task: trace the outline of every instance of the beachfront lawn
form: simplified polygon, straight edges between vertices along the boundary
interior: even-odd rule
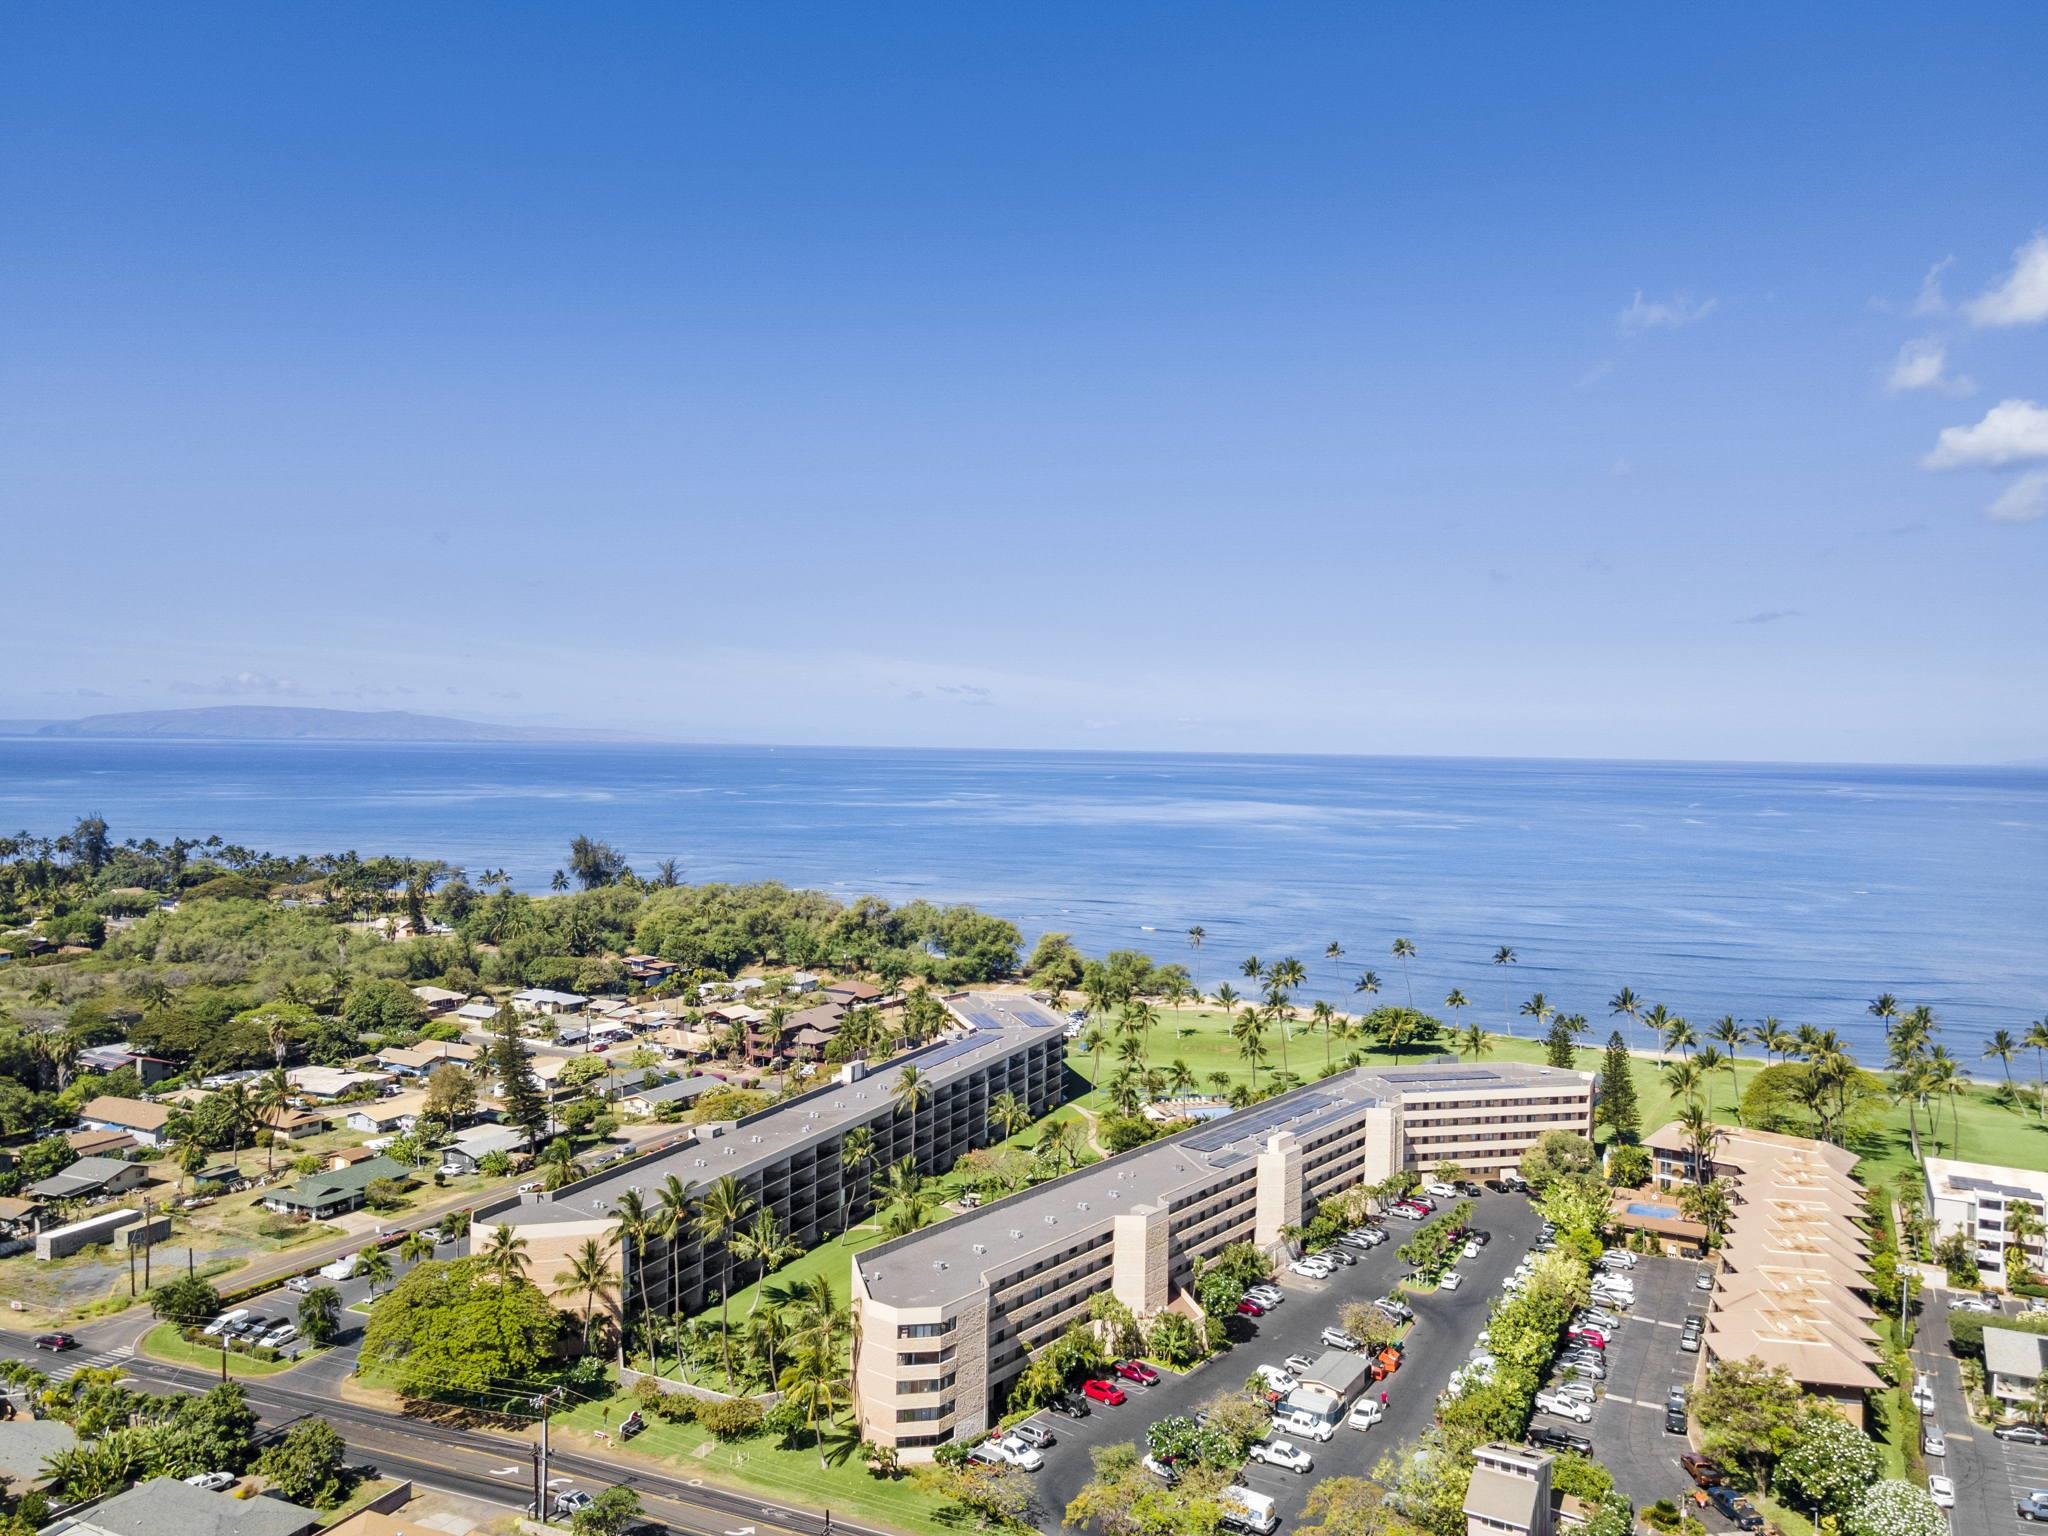
[[[142,1354],[165,1363],[189,1366],[215,1373],[220,1371],[223,1351],[218,1348],[194,1343],[184,1338],[174,1323],[160,1323],[145,1334],[138,1345]],[[265,1361],[244,1353],[226,1352],[229,1375],[246,1378],[262,1378],[282,1373],[324,1351],[308,1350],[295,1361]]]
[[[931,1536],[957,1536],[963,1525],[956,1515],[947,1519],[948,1508],[909,1474],[892,1480],[874,1477],[859,1456],[858,1439],[845,1425],[825,1433],[824,1464],[806,1432],[795,1448],[785,1448],[776,1436],[764,1434],[722,1443],[696,1424],[670,1424],[649,1416],[647,1430],[621,1446],[611,1432],[634,1407],[630,1397],[616,1396],[605,1402],[586,1402],[553,1420],[557,1440],[595,1450],[601,1444],[608,1456],[623,1459],[642,1454],[686,1475],[751,1491],[846,1517]]]

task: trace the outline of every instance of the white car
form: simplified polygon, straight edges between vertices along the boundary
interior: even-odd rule
[[[1604,1266],[1610,1266],[1633,1270],[1639,1263],[1639,1256],[1625,1249],[1609,1249],[1601,1255],[1600,1263]]]
[[[235,1474],[225,1471],[213,1471],[187,1477],[183,1481],[188,1485],[212,1492],[221,1492],[234,1487],[239,1480]]]
[[[1385,1411],[1376,1399],[1368,1397],[1362,1399],[1354,1405],[1347,1419],[1349,1427],[1363,1431],[1381,1421]]]
[[[1291,1262],[1288,1267],[1292,1273],[1309,1278],[1328,1278],[1332,1271],[1332,1267],[1309,1260],[1305,1259]]]
[[[1437,1199],[1454,1200],[1459,1199],[1459,1192],[1455,1187],[1440,1181],[1430,1181],[1424,1185],[1424,1193]]]
[[[229,1328],[250,1316],[249,1308],[239,1308],[224,1313],[213,1320],[202,1330],[203,1336],[216,1337]]]
[[[1593,1414],[1593,1403],[1589,1398],[1552,1389],[1537,1394],[1534,1405],[1539,1409],[1581,1423],[1590,1422]]]
[[[1931,1377],[1926,1373],[1920,1373],[1916,1378],[1910,1395],[1912,1404],[1916,1410],[1924,1415],[1933,1413],[1935,1409],[1935,1397],[1931,1382]]]
[[[1481,1250],[1481,1245],[1475,1240],[1468,1240],[1462,1250],[1462,1257],[1466,1259],[1472,1259],[1477,1257]]]
[[[1455,1291],[1461,1286],[1463,1277],[1458,1271],[1453,1270],[1446,1273],[1439,1282],[1440,1289],[1448,1291]]]
[[[1308,1452],[1286,1440],[1272,1440],[1253,1444],[1249,1451],[1250,1457],[1261,1462],[1306,1474],[1313,1469],[1313,1459]]]
[[[1285,1301],[1284,1293],[1275,1287],[1261,1285],[1245,1291],[1245,1297],[1269,1308],[1276,1307]]]
[[[1953,1481],[1948,1477],[1936,1474],[1928,1477],[1928,1491],[1933,1503],[1938,1507],[1944,1509],[1953,1509],[1955,1505],[1955,1489]]]
[[[1044,1456],[1039,1450],[1018,1437],[1012,1435],[995,1442],[995,1448],[1010,1464],[1026,1471],[1036,1471],[1044,1466]]]
[[[1325,1328],[1320,1335],[1321,1342],[1333,1349],[1349,1351],[1356,1351],[1362,1348],[1360,1341],[1340,1329],[1332,1328]]]
[[[1695,1279],[1695,1289],[1703,1291],[1712,1291],[1714,1282],[1712,1272],[1701,1272]]]

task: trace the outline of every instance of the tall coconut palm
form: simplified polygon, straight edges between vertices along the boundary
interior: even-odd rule
[[[2034,1205],[2023,1200],[2009,1203],[2006,1214],[2008,1245],[2004,1253],[2007,1289],[2029,1280],[2036,1267],[2034,1260],[2040,1248],[2040,1241],[2048,1232],[2041,1213]]]
[[[269,1127],[270,1133],[266,1146],[266,1175],[274,1170],[274,1153],[283,1118],[293,1107],[293,1090],[282,1066],[277,1066],[258,1080],[253,1096],[254,1106],[260,1121]]]
[[[622,1284],[619,1301],[620,1317],[620,1349],[622,1358],[627,1348],[626,1336],[631,1326],[632,1307],[637,1304],[645,1316],[644,1259],[648,1236],[656,1219],[656,1212],[636,1186],[627,1189],[615,1198],[612,1205],[613,1226],[608,1236],[620,1254]],[[631,1266],[632,1283],[629,1291],[622,1282],[629,1262]]]
[[[1491,1049],[1492,1043],[1482,1026],[1476,1022],[1457,1034],[1459,1054],[1468,1054],[1476,1061]]]
[[[1668,1062],[1662,1071],[1667,1086],[1675,1097],[1691,1103],[1696,1097],[1700,1086],[1701,1074],[1697,1063],[1687,1059]]]
[[[524,1281],[526,1277],[528,1241],[508,1225],[500,1224],[494,1228],[480,1256],[482,1271],[502,1283],[509,1284]]]
[[[1610,1017],[1619,1016],[1627,1019],[1629,1028],[1633,1029],[1639,1021],[1642,1009],[1641,1001],[1629,986],[1623,985],[1609,1001]]]
[[[1925,1058],[1915,1054],[1895,1063],[1889,1090],[1891,1097],[1907,1106],[1909,1118],[1909,1140],[1913,1161],[1917,1166],[1923,1159],[1917,1115],[1927,1096],[1927,1063]]]
[[[1029,1125],[1033,1119],[1030,1110],[1015,1093],[1006,1090],[991,1101],[988,1111],[988,1121],[992,1130],[1000,1133],[999,1139],[1008,1139]]]
[[[1091,1023],[1078,1042],[1083,1050],[1093,1056],[1093,1077],[1095,1082],[1099,1083],[1101,1079],[1101,1052],[1109,1042],[1108,1035],[1099,1024]]]
[[[1739,1075],[1737,1069],[1737,1057],[1741,1046],[1750,1040],[1750,1033],[1731,1015],[1723,1015],[1709,1030],[1710,1038],[1725,1049],[1725,1064],[1731,1076],[1731,1101],[1739,1105]]]
[[[1239,973],[1249,980],[1256,981],[1263,975],[1265,968],[1258,956],[1255,954],[1248,957],[1239,964]]]
[[[2035,1049],[2037,1054],[2037,1101],[2042,1117],[2048,1120],[2048,1068],[2043,1068],[2044,1052],[2048,1052],[2048,1016],[2030,1022],[2021,1042],[2023,1047]]]
[[[743,1264],[756,1266],[763,1277],[802,1254],[805,1250],[786,1233],[772,1210],[763,1208],[755,1211],[750,1221],[733,1235],[731,1242],[735,1257]],[[757,1295],[755,1307],[760,1303]]]
[[[1662,1039],[1671,1017],[1662,1002],[1651,1004],[1641,1012],[1640,1020],[1651,1039],[1652,1046],[1661,1059],[1663,1054]]]
[[[599,1302],[609,1302],[616,1294],[617,1288],[607,1251],[607,1244],[594,1237],[589,1237],[570,1255],[568,1267],[552,1277],[555,1287],[583,1298],[581,1340],[584,1353],[588,1354],[590,1347],[590,1333]]]
[[[1691,1059],[1691,1063],[1698,1071],[1707,1109],[1711,1114],[1711,1085],[1714,1072],[1727,1060],[1718,1047],[1710,1044],[1702,1047],[1696,1056]]]
[[[1535,1030],[1539,1037],[1547,1030],[1549,1020],[1557,1011],[1554,1006],[1549,1004],[1544,994],[1540,991],[1534,994],[1521,1005],[1519,1011],[1521,1016],[1532,1017],[1535,1021]]]
[[[920,1069],[914,1065],[906,1065],[900,1071],[893,1087],[892,1095],[896,1108],[909,1119],[909,1154],[915,1160],[917,1153],[917,1136],[916,1117],[921,1108],[931,1101],[933,1089],[931,1083]]]
[[[434,1240],[423,1230],[415,1230],[408,1233],[396,1246],[395,1252],[399,1260],[414,1265],[431,1260],[435,1250]]]
[[[754,1208],[755,1202],[736,1177],[725,1175],[716,1180],[705,1192],[698,1204],[695,1216],[695,1236],[704,1247],[718,1251],[721,1273],[720,1295],[723,1357],[728,1393],[732,1390],[729,1307],[733,1253],[730,1239]]]
[[[1186,931],[1186,938],[1191,951],[1194,989],[1198,999],[1200,995],[1200,967],[1199,958],[1201,949],[1206,938],[1205,928],[1200,923],[1189,927]]]
[[[1311,1009],[1312,1026],[1322,1032],[1325,1042],[1325,1068],[1327,1073],[1331,1066],[1332,1027],[1336,1020],[1335,1010],[1326,1000],[1318,999]]]
[[[1503,1013],[1507,1021],[1507,1032],[1510,1037],[1514,1035],[1512,1016],[1509,1010],[1509,989],[1506,968],[1517,964],[1516,952],[1509,946],[1503,945],[1496,950],[1491,963],[1502,969],[1503,993]]]
[[[1369,1000],[1379,992],[1381,985],[1381,979],[1375,971],[1366,970],[1354,981],[1353,992]],[[1371,1011],[1368,1005],[1365,1011]]]
[[[1417,948],[1413,941],[1404,937],[1397,937],[1390,947],[1390,954],[1400,962],[1403,973],[1408,1006],[1412,1013],[1414,1009],[1414,999],[1408,961],[1418,954]]]
[[[1258,1067],[1263,1056],[1264,1018],[1259,1009],[1247,1006],[1233,1020],[1230,1032],[1239,1054],[1249,1065],[1252,1086],[1255,1093]]]
[[[357,1257],[351,1273],[353,1277],[367,1279],[370,1283],[370,1300],[375,1301],[378,1285],[390,1281],[392,1274],[392,1262],[390,1257],[383,1249],[371,1248],[363,1251]]]
[[[842,1191],[842,1237],[851,1236],[851,1212],[856,1182],[863,1180],[875,1161],[874,1131],[868,1126],[858,1126],[849,1130],[842,1139],[839,1156]]]
[[[1927,1054],[1923,1088],[1929,1096],[1946,1095],[1950,1101],[1952,1128],[1950,1152],[1951,1157],[1960,1157],[1959,1098],[1964,1078],[1959,1066],[1943,1046],[1935,1045]]]
[[[1794,1037],[1775,1016],[1766,1016],[1753,1032],[1753,1038],[1765,1050],[1767,1061],[1774,1055],[1788,1059],[1794,1042]]]
[[[1167,1079],[1174,1093],[1184,1095],[1192,1092],[1198,1084],[1195,1073],[1184,1059],[1176,1057],[1171,1061],[1167,1070]]]
[[[1456,1020],[1461,1016],[1462,1010],[1470,1005],[1469,1000],[1460,988],[1453,987],[1444,997],[1444,1007],[1452,1013],[1454,1030],[1456,1026]]]
[[[812,1341],[796,1352],[779,1376],[777,1384],[785,1400],[795,1404],[803,1414],[805,1424],[814,1434],[821,1470],[826,1467],[822,1423],[830,1420],[850,1398],[845,1374],[834,1355],[822,1342]]]
[[[1674,1015],[1664,1027],[1664,1040],[1667,1050],[1676,1050],[1689,1057],[1698,1042],[1697,1031],[1682,1017]]]
[[[1880,1021],[1886,1043],[1889,1046],[1893,1024],[1900,1015],[1898,1000],[1887,991],[1871,1001],[1865,1011]]]
[[[1998,1059],[2002,1067],[2009,1099],[2015,1093],[2011,1073],[2011,1058],[2022,1045],[2008,1029],[2000,1028],[1994,1032],[1980,1054],[1986,1059]]]
[[[657,1188],[647,1236],[662,1241],[668,1274],[667,1309],[672,1315],[682,1312],[680,1277],[682,1252],[685,1238],[692,1229],[694,1221],[694,1192],[676,1175],[668,1174]],[[682,1359],[678,1342],[677,1370],[679,1377],[682,1370]]]
[[[1142,1039],[1143,1058],[1149,1063],[1149,1038],[1151,1029],[1157,1021],[1157,1011],[1150,1003],[1142,999],[1135,999],[1125,1007],[1124,1015],[1126,1027],[1133,1035]]]

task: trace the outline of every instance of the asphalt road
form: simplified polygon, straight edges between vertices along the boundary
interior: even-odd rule
[[[1323,1352],[1319,1331],[1335,1324],[1342,1303],[1384,1295],[1408,1270],[1394,1255],[1410,1225],[1397,1219],[1387,1223],[1393,1237],[1323,1283],[1282,1272],[1278,1280],[1288,1300],[1254,1323],[1255,1337],[1182,1376],[1167,1376],[1153,1389],[1126,1386],[1129,1400],[1119,1408],[1091,1403],[1092,1417],[1078,1423],[1042,1413],[1039,1417],[1059,1437],[1035,1478],[1041,1511],[1039,1529],[1056,1531],[1066,1505],[1091,1476],[1090,1448],[1125,1440],[1143,1449],[1145,1429],[1160,1418],[1191,1412],[1217,1393],[1240,1391],[1255,1366]],[[1326,1477],[1368,1474],[1381,1456],[1417,1438],[1433,1421],[1436,1398],[1483,1328],[1501,1281],[1531,1244],[1540,1219],[1523,1197],[1488,1193],[1477,1202],[1472,1224],[1494,1236],[1478,1257],[1458,1266],[1465,1277],[1460,1289],[1412,1298],[1417,1316],[1402,1368],[1388,1381],[1369,1390],[1388,1392],[1387,1418],[1367,1432],[1340,1426],[1329,1443],[1302,1442],[1315,1460],[1311,1474],[1299,1474],[1252,1462],[1242,1475],[1246,1485],[1272,1496],[1284,1525],[1296,1524],[1311,1487]]]
[[[2048,1447],[2005,1442],[1995,1438],[1987,1427],[1971,1422],[1963,1393],[1960,1362],[1949,1347],[1947,1293],[1931,1288],[1924,1292],[1913,1365],[1933,1377],[1936,1400],[1935,1422],[1943,1429],[1947,1455],[1925,1458],[1928,1471],[1951,1477],[1956,1486],[1956,1506],[1950,1513],[1951,1529],[1974,1536],[1993,1536],[2040,1529],[2036,1524],[2020,1520],[2015,1509],[2020,1498],[2034,1489],[2048,1489]]]
[[[1596,1458],[1612,1471],[1618,1488],[1640,1508],[1660,1498],[1677,1499],[1692,1487],[1677,1461],[1690,1447],[1689,1437],[1665,1430],[1664,1407],[1671,1386],[1691,1383],[1702,1356],[1679,1350],[1680,1327],[1688,1313],[1705,1313],[1708,1295],[1694,1286],[1705,1267],[1690,1261],[1644,1257],[1630,1273],[1636,1284],[1637,1300],[1607,1352],[1608,1377],[1589,1426],[1575,1426],[1539,1412],[1535,1422],[1576,1429],[1594,1442]],[[1732,1524],[1710,1508],[1703,1512],[1710,1530],[1733,1530]]]
[[[408,1478],[425,1487],[514,1508],[524,1507],[532,1493],[531,1437],[460,1428],[394,1414],[339,1399],[332,1390],[295,1372],[243,1383],[248,1402],[257,1413],[266,1437],[310,1416],[322,1417],[341,1432],[355,1461],[374,1463],[383,1475]],[[771,1503],[759,1496],[581,1453],[551,1457],[550,1486],[557,1492],[574,1485],[595,1491],[621,1482],[640,1491],[649,1519],[685,1536],[737,1536],[743,1529],[766,1536],[824,1536],[828,1529],[867,1536],[884,1534],[824,1513]],[[119,1356],[112,1360],[139,1389],[157,1393],[206,1391],[218,1378],[208,1372]],[[33,1349],[26,1334],[0,1333],[0,1353],[47,1369],[84,1363],[84,1350],[56,1357]]]

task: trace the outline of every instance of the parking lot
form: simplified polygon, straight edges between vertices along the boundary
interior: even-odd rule
[[[1386,1223],[1392,1240],[1360,1255],[1358,1264],[1319,1282],[1281,1271],[1277,1281],[1288,1298],[1281,1306],[1251,1323],[1252,1337],[1185,1375],[1168,1375],[1150,1389],[1123,1382],[1129,1398],[1122,1406],[1091,1404],[1091,1417],[1077,1423],[1045,1413],[1036,1417],[1058,1436],[1035,1480],[1043,1513],[1040,1528],[1053,1529],[1068,1502],[1091,1477],[1090,1448],[1122,1441],[1143,1447],[1147,1426],[1175,1414],[1190,1414],[1218,1392],[1239,1392],[1257,1364],[1278,1364],[1292,1354],[1321,1355],[1320,1330],[1334,1326],[1342,1303],[1384,1296],[1408,1269],[1395,1255],[1411,1225],[1398,1219]],[[1533,1240],[1540,1219],[1521,1196],[1487,1193],[1476,1202],[1472,1226],[1490,1232],[1493,1240],[1475,1257],[1457,1265],[1465,1280],[1459,1289],[1410,1297],[1416,1316],[1402,1369],[1369,1391],[1387,1393],[1386,1418],[1367,1432],[1339,1427],[1329,1443],[1302,1442],[1315,1461],[1307,1476],[1252,1462],[1242,1474],[1245,1484],[1273,1497],[1284,1525],[1298,1521],[1310,1488],[1327,1476],[1366,1475],[1381,1456],[1420,1435],[1432,1421],[1437,1396],[1482,1331],[1500,1285]]]
[[[1709,1295],[1695,1286],[1705,1267],[1695,1262],[1644,1256],[1629,1273],[1636,1286],[1636,1299],[1604,1356],[1609,1373],[1589,1425],[1575,1425],[1540,1412],[1533,1422],[1576,1430],[1594,1442],[1596,1458],[1610,1469],[1620,1490],[1640,1507],[1662,1498],[1675,1500],[1688,1494],[1694,1485],[1679,1466],[1678,1457],[1690,1448],[1687,1436],[1666,1431],[1664,1409],[1671,1387],[1692,1384],[1701,1356],[1680,1350],[1681,1327],[1689,1313],[1704,1314]],[[1710,1530],[1729,1530],[1734,1526],[1710,1508],[1703,1512]]]
[[[1971,1422],[1962,1389],[1961,1365],[1949,1347],[1947,1293],[1931,1289],[1925,1293],[1914,1357],[1915,1367],[1934,1378],[1936,1409],[1933,1419],[1943,1430],[1947,1455],[1926,1458],[1928,1470],[1950,1477],[1956,1485],[1956,1506],[1950,1513],[1951,1527],[1958,1532],[1993,1533],[2032,1531],[2040,1527],[2017,1517],[2017,1502],[2033,1489],[2048,1489],[2048,1447],[2001,1441],[1988,1428]]]

